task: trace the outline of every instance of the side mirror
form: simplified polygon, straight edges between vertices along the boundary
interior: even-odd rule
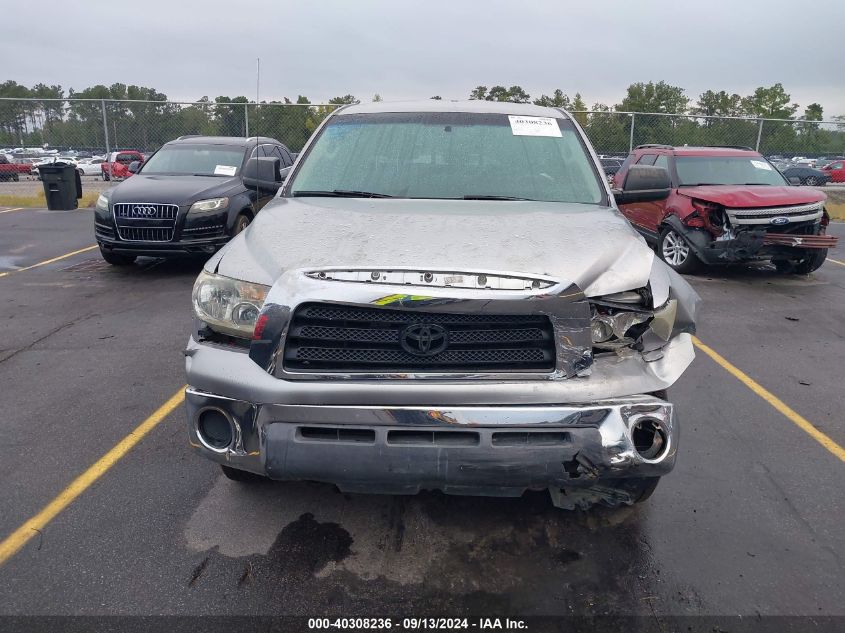
[[[284,178],[280,169],[281,162],[279,158],[271,157],[256,157],[248,160],[243,170],[242,180],[245,186],[249,188],[256,188],[275,192],[282,185]]]
[[[801,185],[801,179],[798,177],[789,177],[788,180],[790,184],[794,186],[798,186]]]
[[[133,174],[137,173],[140,169],[141,165],[141,161],[132,161],[128,166],[128,171]]]
[[[613,190],[614,197],[617,205],[664,200],[670,195],[671,183],[667,169],[660,167],[641,165],[632,165],[628,170],[621,190]]]

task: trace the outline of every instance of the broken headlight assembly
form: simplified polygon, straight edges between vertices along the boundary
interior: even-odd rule
[[[270,288],[263,285],[250,283],[203,271],[196,280],[192,293],[192,302],[195,316],[216,332],[240,338],[251,338],[260,311]]]
[[[669,340],[674,324],[677,301],[671,300],[656,310],[648,307],[651,303],[651,294],[648,287],[634,291],[628,291],[591,299],[591,334],[594,348],[598,351],[616,351],[626,348],[636,348],[643,336],[649,329],[661,339],[665,341]]]

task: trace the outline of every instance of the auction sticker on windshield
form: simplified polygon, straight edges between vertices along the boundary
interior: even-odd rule
[[[238,168],[234,166],[225,165],[215,165],[214,175],[234,176]]]
[[[765,170],[772,170],[772,166],[767,163],[762,161],[754,160],[750,160],[751,163],[755,168]]]
[[[561,137],[562,135],[556,119],[548,117],[537,117],[508,115],[513,135],[536,136]]]

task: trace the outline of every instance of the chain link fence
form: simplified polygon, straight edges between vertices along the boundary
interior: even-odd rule
[[[110,151],[131,149],[149,153],[176,137],[189,134],[274,137],[284,143],[294,152],[298,152],[318,125],[338,105],[281,103],[136,101],[66,99],[52,100],[2,98],[0,102],[0,148],[21,156],[40,153],[44,148],[100,154]],[[638,145],[648,143],[676,145],[741,146],[754,148],[766,155],[818,157],[845,154],[845,121],[811,121],[603,111],[573,112],[599,154],[623,156]]]
[[[736,146],[753,148],[765,155],[816,157],[845,154],[845,121],[817,121],[663,114],[659,113],[606,112],[576,112],[572,113],[585,130],[597,152],[601,154],[624,156],[639,144],[654,144],[704,146]]]

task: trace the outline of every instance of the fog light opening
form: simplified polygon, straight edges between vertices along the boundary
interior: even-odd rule
[[[199,414],[197,424],[197,431],[199,439],[207,448],[219,452],[224,452],[231,446],[234,436],[233,425],[229,417],[222,410],[213,408],[204,410]]]
[[[668,440],[665,432],[659,420],[652,418],[644,418],[636,422],[631,428],[631,434],[634,445],[637,452],[643,459],[652,460],[658,459],[662,457],[668,447]]]

